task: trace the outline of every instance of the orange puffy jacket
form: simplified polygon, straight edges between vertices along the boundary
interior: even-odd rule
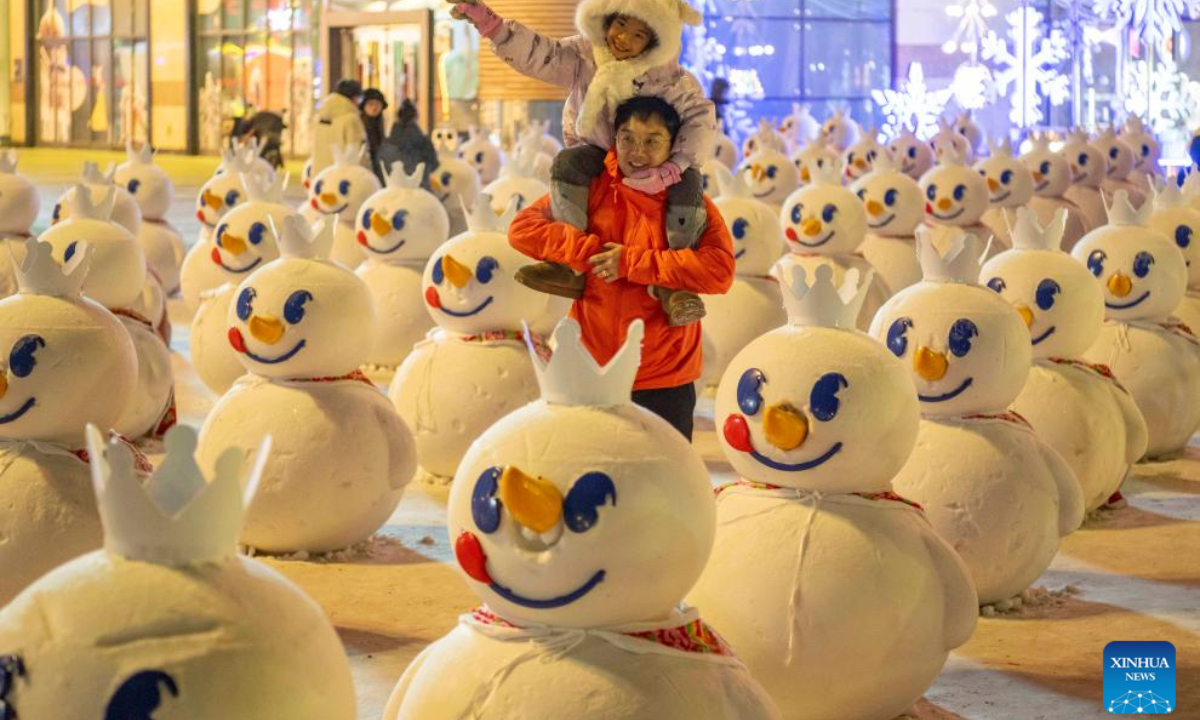
[[[600,364],[606,364],[624,343],[628,324],[639,317],[646,324],[641,363],[633,389],[640,390],[676,387],[697,380],[702,373],[701,323],[672,328],[659,300],[650,295],[646,286],[654,285],[703,294],[725,294],[733,283],[735,267],[731,238],[717,207],[707,198],[708,225],[695,249],[670,250],[666,240],[664,219],[666,192],[650,196],[625,185],[613,151],[606,158],[606,171],[591,184],[588,232],[552,219],[549,195],[519,213],[509,228],[509,241],[515,249],[534,259],[566,264],[588,276],[584,296],[573,304],[570,315],[581,324],[582,340]],[[618,280],[609,283],[592,274],[588,258],[604,250],[604,243],[624,244]]]

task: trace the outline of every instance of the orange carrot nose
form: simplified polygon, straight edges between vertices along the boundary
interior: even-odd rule
[[[938,209],[944,212],[951,209],[953,205],[952,201],[948,198],[942,198],[938,200],[937,205]]]
[[[866,211],[873,217],[877,217],[884,212],[884,208],[882,204],[874,200],[869,200],[866,204]]]
[[[220,210],[224,204],[223,199],[219,196],[207,190],[202,195],[202,200],[203,204],[216,210]]]
[[[988,176],[987,180],[987,184],[989,191],[993,193],[997,192],[1000,188],[1000,183],[994,179]]]

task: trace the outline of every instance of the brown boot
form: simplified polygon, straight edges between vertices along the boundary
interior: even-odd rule
[[[663,306],[669,317],[669,325],[674,327],[685,326],[700,321],[706,314],[706,308],[701,298],[695,293],[684,291],[674,291],[663,289],[659,293],[663,301]]]
[[[555,263],[542,262],[521,267],[515,274],[515,279],[520,283],[536,291],[572,299],[579,299],[583,297],[586,281],[586,277],[573,271],[569,266]]]

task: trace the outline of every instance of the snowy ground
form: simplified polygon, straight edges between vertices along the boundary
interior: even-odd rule
[[[1020,612],[981,620],[973,639],[956,653],[912,716],[923,720],[944,719],[993,720],[1086,719],[1107,715],[1102,708],[1102,652],[1111,640],[1168,640],[1178,651],[1178,718],[1200,719],[1200,442],[1184,458],[1173,462],[1139,467],[1124,488],[1130,507],[1091,521],[1065,541],[1053,566],[1034,586],[1049,590]],[[325,608],[342,637],[355,674],[361,720],[377,720],[395,680],[417,651],[452,628],[458,614],[472,608],[476,601],[450,564],[452,555],[445,529],[445,490],[413,486],[375,542],[341,562],[265,560],[298,583]],[[187,311],[177,301],[171,306],[175,329],[176,368],[181,420],[198,426],[216,399],[198,380],[187,361]],[[42,224],[47,221],[53,202],[85,157],[107,160],[109,155],[40,150],[22,153],[22,170],[44,182]],[[164,157],[160,161],[176,179],[178,198],[170,219],[191,242],[197,231],[193,202],[197,188],[215,164],[212,160]],[[696,444],[717,483],[729,478],[730,469],[718,450],[709,402],[702,404]],[[863,678],[863,691],[870,691],[870,678]]]

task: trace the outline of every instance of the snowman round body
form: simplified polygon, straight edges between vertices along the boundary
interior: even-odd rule
[[[101,198],[111,190],[114,194],[115,201],[110,219],[137,237],[142,223],[142,215],[138,204],[131,193],[122,186],[109,183],[84,183],[94,198]],[[56,203],[52,212],[52,223],[56,224],[70,219],[71,213],[70,206],[77,187],[73,186],[66,190]]]
[[[40,198],[34,185],[24,175],[17,173],[15,154],[7,157],[0,156],[0,246],[0,289],[0,297],[6,297],[16,292],[17,288],[13,256],[18,262],[24,258],[24,240],[31,235],[31,230],[40,210]]]
[[[159,434],[167,429],[163,422],[172,422],[174,387],[174,378],[169,349],[153,324],[145,317],[118,313],[118,318],[128,332],[136,350],[138,362],[138,376],[137,389],[120,420],[113,425],[117,431],[128,438],[136,439],[155,434]]]
[[[1188,273],[1188,288],[1183,298],[1172,314],[1194,331],[1200,327],[1200,209],[1185,203],[1174,207],[1156,208],[1150,220],[1150,227],[1158,231],[1174,241],[1184,255]]]
[[[144,250],[150,268],[159,279],[168,294],[175,294],[181,290],[181,268],[187,253],[182,237],[172,225],[164,220],[146,218],[141,225],[137,237]]]
[[[1064,196],[1071,183],[1071,169],[1069,161],[1060,154],[1045,147],[1035,147],[1032,151],[1022,156],[1021,160],[1031,172],[1034,182],[1034,196],[1026,205],[1037,214],[1040,223],[1049,224],[1059,209],[1067,210],[1067,222],[1063,240],[1063,250],[1068,251],[1091,229],[1081,209]]]
[[[457,149],[457,158],[472,166],[478,174],[482,185],[487,185],[496,180],[500,173],[503,158],[500,149],[490,141],[485,134],[472,132],[470,138]]]
[[[512,273],[528,260],[510,246],[502,232],[471,232],[457,236],[441,246],[426,266],[422,280],[426,309],[440,328],[414,347],[397,371],[387,393],[398,412],[415,434],[418,462],[427,473],[440,478],[451,478],[471,443],[500,418],[537,398],[537,380],[519,329],[523,320],[541,316],[547,309],[546,296],[517,284]]]
[[[1095,147],[1088,143],[1086,135],[1071,137],[1058,152],[1068,161],[1071,172],[1071,184],[1064,193],[1064,197],[1078,207],[1089,227],[1098,228],[1108,223],[1107,212],[1100,188],[1107,172],[1107,164],[1105,156]]]
[[[507,211],[515,197],[516,200],[516,210],[521,211],[537,200],[549,193],[549,187],[538,178],[516,175],[501,176],[489,184],[482,190],[483,194],[491,196],[491,209],[498,214],[502,214]]]
[[[862,202],[867,214],[867,234],[857,250],[877,272],[887,297],[920,281],[921,272],[916,253],[914,234],[923,217],[924,199],[919,184],[905,173],[893,168],[878,168],[853,183],[850,189]]]
[[[800,185],[799,172],[794,164],[784,155],[776,150],[764,149],[747,158],[742,164],[741,173],[753,196],[769,205],[779,208],[790,194]]]
[[[229,342],[227,317],[236,293],[236,285],[228,284],[208,291],[202,295],[200,305],[192,320],[189,337],[189,358],[193,367],[203,383],[216,394],[221,395],[228,391],[246,371]]]
[[[318,174],[314,181],[310,196],[310,206],[326,217],[337,217],[337,224],[330,259],[352,270],[367,258],[357,239],[357,225],[363,203],[371,196],[381,190],[380,182],[372,172],[356,162],[338,162]]]
[[[17,655],[32,681],[16,680],[4,701],[24,717],[112,718],[138,708],[161,720],[228,716],[304,718],[310,720],[354,720],[355,710],[352,680],[340,641],[319,606],[279,573],[253,560],[234,556],[221,562],[172,567],[124,559],[100,551],[81,556],[40,579],[0,613],[0,653]],[[57,619],[54,628],[39,620],[48,611]],[[114,643],[113,638],[134,638],[138,641]]]
[[[166,172],[141,156],[136,156],[117,167],[114,177],[116,183],[130,193],[139,207],[142,222],[137,232],[137,238],[142,245],[151,268],[169,294],[177,293],[180,283],[180,267],[186,254],[186,247],[181,235],[165,218],[174,199],[174,187]]]
[[[450,235],[455,236],[468,230],[464,207],[469,211],[473,209],[481,193],[482,184],[478,174],[472,166],[456,157],[441,155],[439,159],[439,166],[432,174],[430,180],[431,190],[444,207],[450,222]]]
[[[722,132],[717,134],[714,155],[715,160],[723,165],[728,169],[732,171],[737,167],[739,155],[737,146],[729,136]]]
[[[1081,494],[1069,466],[1024,421],[1005,412],[1027,381],[1031,359],[1029,332],[1017,311],[991,290],[965,282],[922,282],[894,296],[877,314],[870,332],[911,368],[923,414],[916,449],[892,482],[897,493],[921,504],[937,533],[957,551],[969,568],[982,605],[1014,597],[1045,571],[1057,551],[1060,539],[1079,527],[1083,513]]]
[[[717,491],[718,529],[713,553],[689,599],[704,611],[771,694],[787,718],[810,719],[838,717],[889,720],[907,709],[933,682],[951,650],[969,638],[977,616],[977,601],[965,568],[914,507],[898,499],[884,499],[890,477],[904,462],[917,435],[918,407],[904,366],[868,337],[855,331],[789,325],[764,335],[745,348],[730,365],[717,393],[716,416],[724,452],[744,482]],[[800,446],[789,449],[767,430],[769,416],[787,412],[800,407],[808,432]],[[870,676],[873,692],[865,693],[848,677]]]

